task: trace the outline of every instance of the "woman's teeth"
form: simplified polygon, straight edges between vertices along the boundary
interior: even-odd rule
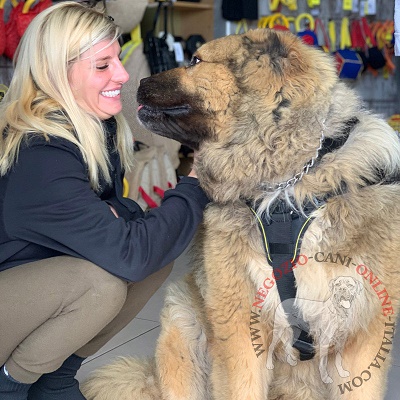
[[[120,90],[115,90],[113,91],[105,91],[101,92],[102,95],[106,97],[115,97],[119,95],[120,94]]]

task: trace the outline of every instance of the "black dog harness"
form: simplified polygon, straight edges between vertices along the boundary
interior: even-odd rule
[[[283,307],[286,314],[296,314],[296,319],[300,323],[296,326],[292,326],[292,329],[300,329],[294,335],[293,347],[299,350],[301,361],[313,359],[315,352],[312,338],[308,332],[308,325],[299,313],[299,310],[293,307],[293,301],[296,297],[297,290],[295,277],[293,271],[298,257],[302,239],[312,219],[287,208],[282,201],[278,210],[277,208],[268,220],[259,217],[253,209],[251,209],[259,222],[259,227],[263,236],[264,247],[268,260],[272,267],[280,298]],[[291,303],[285,300],[292,299]]]
[[[293,270],[299,255],[302,239],[313,218],[308,216],[316,207],[310,204],[304,208],[304,213],[297,212],[292,209],[282,199],[267,220],[265,217],[260,217],[253,208],[249,206],[258,221],[260,230],[263,237],[264,246],[267,258],[272,267],[280,298],[284,310],[286,314],[295,314],[297,325],[291,327],[294,331],[292,346],[299,351],[301,361],[309,360],[313,358],[315,354],[315,350],[312,337],[309,332],[309,326],[302,316],[299,309],[294,306],[294,300],[297,293],[296,280]],[[337,139],[325,138],[320,149],[317,160],[320,160],[325,154],[333,151],[344,145],[352,129],[360,121],[356,118],[352,118],[347,123],[342,136]]]

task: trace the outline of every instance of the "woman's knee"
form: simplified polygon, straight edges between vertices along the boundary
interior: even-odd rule
[[[75,350],[85,344],[118,315],[126,300],[127,292],[127,284],[122,280],[110,274],[98,266],[88,261],[72,257],[61,256],[46,260],[21,268],[21,272],[27,273],[36,284],[19,287],[19,294],[26,292],[26,297],[30,301],[18,310],[11,304],[16,315],[29,315],[29,318],[10,318],[11,327],[2,327],[0,331],[3,335],[0,347],[0,366],[13,354],[13,359],[26,370],[33,371],[30,360],[50,359],[53,363],[43,367],[43,371],[38,367],[36,372],[50,371]],[[9,274],[8,281],[18,286],[21,280],[16,267],[15,274]],[[13,351],[18,347],[18,354]],[[3,297],[3,303],[8,299]],[[66,334],[69,340],[64,340]]]
[[[109,314],[111,316],[116,315],[120,310],[125,302],[127,294],[127,283],[123,280],[111,274],[95,264],[83,259],[78,259],[75,264],[75,266],[79,272],[79,276],[77,276],[77,282],[82,282],[90,293],[90,298],[94,304],[99,306],[103,315]]]

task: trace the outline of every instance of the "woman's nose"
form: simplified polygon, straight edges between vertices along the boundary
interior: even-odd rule
[[[118,82],[125,83],[129,80],[129,75],[125,68],[121,62],[122,61],[118,61],[118,66],[117,64],[116,72],[114,78],[114,80]]]

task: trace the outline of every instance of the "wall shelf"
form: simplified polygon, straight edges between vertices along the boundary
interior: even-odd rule
[[[178,1],[173,2],[173,24],[174,32],[170,32],[177,36],[181,36],[185,41],[191,34],[200,34],[207,42],[214,38],[214,0],[203,0],[200,2]],[[148,29],[149,27],[149,22],[152,21],[152,17],[158,4],[157,1],[151,0],[149,3],[144,19],[144,23]],[[158,28],[161,26],[158,23]]]
[[[199,2],[201,3],[188,2],[182,1],[178,1],[174,3],[173,7],[176,9],[189,10],[193,11],[197,9],[198,10],[209,10],[213,9],[213,5]]]

